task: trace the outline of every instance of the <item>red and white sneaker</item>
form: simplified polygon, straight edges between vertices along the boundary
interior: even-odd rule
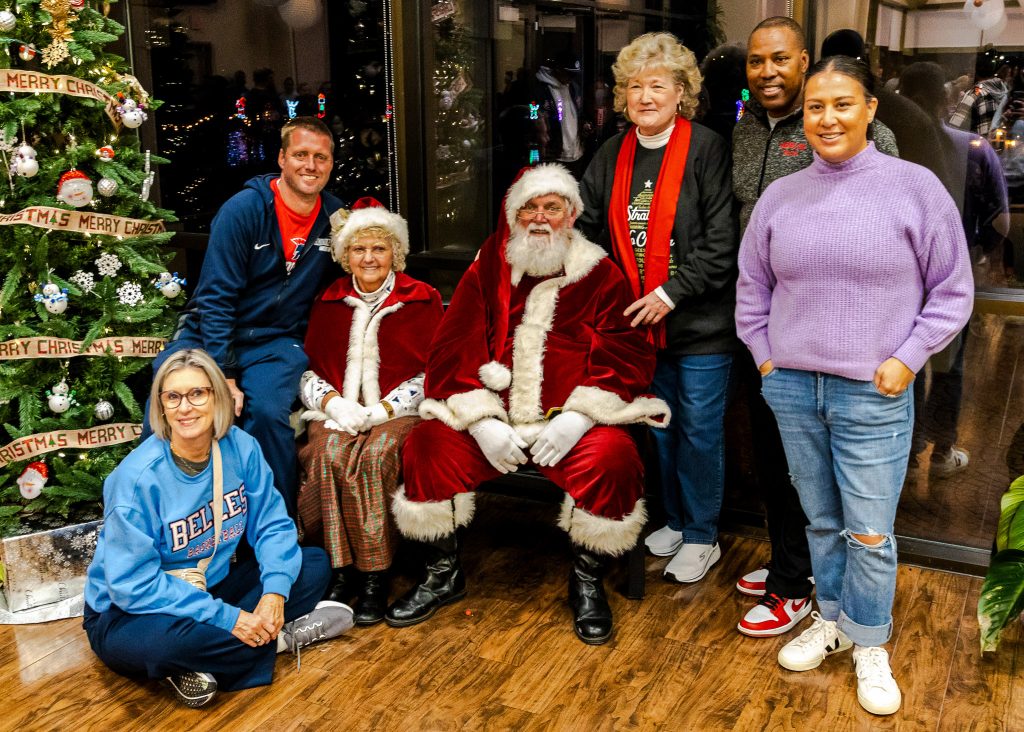
[[[812,611],[811,598],[790,599],[782,598],[772,592],[764,596],[759,603],[749,610],[737,626],[738,630],[745,635],[756,637],[771,637],[785,633],[794,627]]]
[[[760,597],[764,595],[766,591],[765,587],[767,578],[769,573],[769,565],[765,564],[756,570],[750,572],[739,579],[736,584],[736,589],[741,593],[750,596]]]

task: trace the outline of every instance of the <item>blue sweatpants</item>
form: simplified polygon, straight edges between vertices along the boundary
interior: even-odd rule
[[[129,677],[163,678],[189,671],[212,673],[220,690],[231,691],[271,684],[276,654],[276,643],[255,647],[248,646],[221,628],[189,618],[165,614],[129,614],[114,606],[101,613],[86,605],[83,625],[93,651],[113,671]],[[318,547],[303,547],[302,552],[302,568],[286,602],[284,611],[286,623],[310,612],[324,595],[331,576],[330,561],[325,551]],[[226,578],[210,589],[211,595],[249,612],[254,610],[262,595],[259,566],[254,558],[234,564]]]
[[[294,430],[289,420],[293,404],[297,397],[301,376],[308,366],[308,359],[299,340],[290,338],[280,338],[264,343],[249,345],[235,345],[234,352],[239,368],[237,384],[245,396],[243,412],[236,424],[256,439],[274,476],[276,486],[282,495],[290,516],[296,516],[298,481],[298,467]],[[202,348],[201,338],[196,334],[186,331],[173,340],[153,362],[154,373],[172,353],[187,348]],[[143,440],[151,433],[148,427],[148,411],[151,406],[147,402],[147,418],[144,423]]]

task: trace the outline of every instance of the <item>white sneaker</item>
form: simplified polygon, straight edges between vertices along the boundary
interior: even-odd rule
[[[863,708],[872,714],[881,715],[889,715],[894,713],[901,707],[901,692],[891,672],[887,650],[880,647],[858,647],[852,653],[858,680],[858,700]]]
[[[786,644],[778,653],[778,662],[784,668],[794,671],[807,671],[818,667],[828,655],[852,648],[852,641],[838,629],[835,621],[824,620],[816,610],[810,614],[814,621],[811,627],[804,631],[795,639]]]
[[[703,578],[711,567],[720,559],[721,555],[718,543],[712,545],[702,544],[683,544],[666,566],[663,575],[666,579],[683,583],[697,582]]]
[[[648,535],[645,540],[645,545],[650,553],[655,556],[673,556],[679,549],[683,542],[683,535],[681,531],[674,531],[668,525]]]
[[[967,452],[954,446],[937,460],[933,457],[930,464],[930,474],[940,478],[947,478],[967,468],[969,463],[969,456]]]

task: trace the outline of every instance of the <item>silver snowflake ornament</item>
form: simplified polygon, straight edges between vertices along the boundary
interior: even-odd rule
[[[100,275],[106,277],[114,277],[123,265],[120,260],[116,255],[108,253],[103,253],[95,262],[97,269]]]
[[[133,282],[125,282],[117,288],[119,302],[125,305],[134,306],[143,301],[142,287],[137,283]]]
[[[85,293],[90,293],[95,287],[95,278],[93,274],[82,270],[78,270],[68,279],[80,288]]]

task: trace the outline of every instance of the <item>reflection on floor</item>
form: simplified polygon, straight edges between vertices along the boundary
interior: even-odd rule
[[[109,671],[92,655],[78,619],[23,627],[0,627],[0,687],[5,694],[0,730],[323,730],[697,730],[1016,730],[1024,730],[1024,626],[1013,624],[997,654],[980,657],[975,611],[981,579],[900,565],[890,655],[905,698],[897,716],[876,719],[859,708],[850,653],[838,654],[811,672],[782,671],[774,657],[788,638],[751,639],[738,634],[734,626],[751,601],[734,590],[736,577],[767,559],[767,542],[723,536],[723,558],[699,584],[677,585],[660,579],[666,559],[647,558],[648,596],[634,602],[615,592],[609,597],[617,620],[615,637],[606,646],[584,646],[573,635],[564,596],[569,562],[566,536],[554,526],[555,506],[491,495],[480,497],[476,518],[465,534],[464,560],[470,595],[419,626],[396,630],[381,625],[352,631],[343,638],[303,651],[300,671],[291,655],[279,657],[272,687],[221,695],[208,709],[190,710],[175,703],[161,683],[130,681]],[[395,582],[395,593],[409,586],[408,573]]]

